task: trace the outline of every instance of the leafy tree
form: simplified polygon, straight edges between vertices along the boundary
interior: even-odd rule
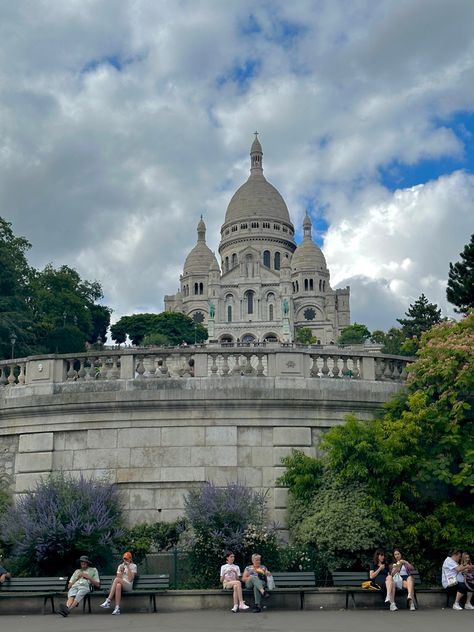
[[[409,308],[405,314],[408,318],[396,319],[402,326],[402,333],[404,337],[408,339],[415,338],[419,340],[424,332],[429,330],[435,325],[441,322],[441,311],[436,304],[431,304],[423,293],[413,304],[410,304]]]
[[[449,302],[457,307],[456,311],[459,313],[466,313],[470,308],[474,308],[474,233],[471,237],[470,243],[466,245],[462,253],[460,253],[461,261],[454,264],[449,263],[449,273],[447,289],[447,298]]]
[[[370,332],[366,326],[362,324],[355,323],[343,329],[339,337],[338,342],[341,345],[359,344],[363,344],[370,336]]]
[[[2,264],[0,268],[0,358],[10,358],[11,351],[10,338],[13,333],[17,339],[15,349],[16,355],[20,357],[29,354],[33,339],[31,328],[33,323],[32,314],[28,305],[28,285],[32,270],[29,266],[26,259],[26,252],[31,247],[28,241],[22,237],[16,237],[13,232],[10,223],[0,217],[0,260]]]
[[[208,334],[206,329],[202,324],[197,324],[190,318],[182,313],[174,312],[165,312],[158,314],[146,313],[123,317],[111,327],[112,338],[119,344],[125,342],[127,334],[134,345],[140,345],[145,337],[154,334],[160,334],[167,338],[168,344],[175,345],[181,344],[184,340],[187,344],[192,344],[195,342],[202,342],[207,339]]]
[[[152,333],[144,336],[140,346],[161,346],[170,345],[168,337],[163,334],[159,333]]]
[[[156,551],[166,551],[177,545],[179,538],[185,527],[185,521],[179,518],[176,522],[164,523],[160,522],[151,524],[145,523],[139,524],[127,529],[124,529],[119,538],[114,541],[114,546],[117,551],[131,550],[134,560],[138,563],[142,561],[149,552]]]
[[[316,337],[314,337],[310,328],[306,327],[299,327],[296,331],[296,339],[298,343],[305,344],[315,344],[317,341]]]
[[[410,367],[407,388],[386,405],[383,415],[377,420],[362,421],[350,416],[343,426],[334,427],[325,434],[321,442],[323,457],[317,461],[325,473],[322,478],[316,464],[312,465],[303,460],[303,475],[313,474],[313,481],[302,479],[305,485],[298,487],[300,479],[287,469],[287,481],[292,496],[301,500],[301,489],[314,493],[312,501],[304,500],[303,521],[310,517],[326,488],[322,481],[326,477],[350,491],[350,486],[357,485],[364,495],[367,512],[380,523],[379,544],[404,542],[404,549],[426,576],[433,579],[447,549],[454,542],[465,548],[474,540],[474,515],[472,511],[472,495],[474,491],[474,310],[458,323],[444,321],[423,334],[416,361]],[[292,535],[304,543],[297,518],[292,518]],[[333,513],[329,505],[321,501],[321,506],[327,508],[328,524]],[[311,520],[306,530],[316,537]],[[347,520],[351,524],[351,512],[347,510]]]
[[[104,566],[111,555],[111,549],[115,538],[119,536],[123,520],[123,505],[116,486],[105,481],[74,477],[61,473],[50,476],[47,480],[38,482],[34,491],[20,497],[12,509],[0,516],[1,538],[12,564],[12,569],[15,574],[26,574],[51,575],[66,574],[74,568],[77,558],[82,554],[93,554],[95,562],[100,566]]]

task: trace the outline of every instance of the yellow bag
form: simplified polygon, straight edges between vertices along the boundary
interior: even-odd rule
[[[361,587],[364,589],[375,591],[377,591],[381,590],[381,586],[372,582],[371,580],[367,580],[367,581],[362,582]]]

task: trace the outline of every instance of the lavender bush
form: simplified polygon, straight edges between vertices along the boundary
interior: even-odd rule
[[[123,522],[123,508],[116,486],[103,480],[88,479],[82,476],[77,479],[63,473],[50,476],[47,480],[38,482],[35,490],[19,498],[13,507],[0,518],[0,531],[3,544],[9,556],[14,574],[43,575],[66,573],[74,567],[77,559],[82,554],[91,555],[95,565],[104,567],[111,553],[114,539],[120,535]]]
[[[210,482],[189,492],[185,499],[185,513],[190,527],[186,533],[186,543],[190,551],[190,559],[193,576],[200,587],[210,587],[218,585],[219,580],[218,573],[226,550],[232,550],[236,555],[236,562],[242,566],[249,564],[250,555],[257,550],[262,554],[268,566],[273,562],[273,568],[277,563],[278,550],[275,528],[268,526],[268,514],[265,494],[257,492],[243,485],[229,484],[224,487],[217,487]]]

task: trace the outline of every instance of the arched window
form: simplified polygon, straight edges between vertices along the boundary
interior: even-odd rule
[[[308,291],[308,279],[304,279],[304,287],[305,291]]]
[[[199,282],[199,294],[202,295],[203,293],[203,289],[204,289],[202,281],[200,284]]]
[[[229,271],[229,257],[226,257],[225,260],[225,270],[226,272]]]
[[[323,293],[325,290],[325,279],[323,282]]]
[[[237,266],[238,261],[237,258],[237,254],[235,253],[233,254],[232,255],[232,266],[233,268]]]
[[[274,313],[274,308],[273,304],[270,304],[269,307],[269,321],[273,321]]]
[[[280,252],[275,252],[274,259],[274,269],[276,270],[280,270]]]
[[[314,288],[313,281],[312,277],[309,281],[309,289],[312,291]]]
[[[198,293],[198,283],[195,283],[194,286],[194,294],[197,295]]]
[[[299,292],[299,282],[297,279],[296,284],[296,292]]]
[[[247,302],[247,314],[253,314],[254,308],[254,292],[250,290],[245,293],[245,298]]]
[[[270,268],[270,251],[266,250],[263,253],[263,265],[266,267]]]
[[[229,305],[227,307],[227,322],[232,322],[232,307],[233,306]]]

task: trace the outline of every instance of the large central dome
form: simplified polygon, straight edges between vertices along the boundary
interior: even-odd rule
[[[263,218],[280,221],[291,224],[288,209],[281,195],[276,188],[267,181],[263,174],[262,162],[263,152],[260,143],[256,137],[250,150],[251,162],[250,177],[234,194],[227,208],[225,219],[225,224],[242,220],[249,220],[255,218]]]

